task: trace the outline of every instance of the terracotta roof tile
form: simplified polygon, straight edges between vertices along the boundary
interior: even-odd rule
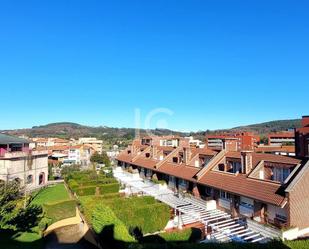
[[[164,163],[157,171],[170,175],[187,180],[193,181],[194,182],[196,181],[193,177],[197,174],[200,169],[200,168],[189,166],[182,164]]]
[[[280,184],[267,182],[261,180],[257,180],[249,178],[245,175],[240,174],[236,176],[236,175],[229,174],[220,172],[210,171],[203,176],[199,181],[202,184],[233,193],[269,203],[280,206],[285,199],[285,197],[278,194],[279,189],[281,185]]]

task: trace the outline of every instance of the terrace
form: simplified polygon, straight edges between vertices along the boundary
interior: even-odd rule
[[[126,194],[144,194],[152,196],[156,199],[170,206],[174,211],[178,218],[174,225],[179,227],[198,222],[203,223],[208,234],[207,238],[204,242],[214,241],[225,242],[233,241],[252,242],[264,242],[270,239],[253,230],[248,227],[244,219],[232,218],[230,214],[216,208],[216,201],[205,201],[196,198],[190,195],[186,195],[176,194],[171,190],[167,188],[162,188],[159,184],[155,184],[148,180],[140,178],[138,174],[132,174],[122,170],[119,166],[114,171],[114,177],[124,185],[126,186]]]

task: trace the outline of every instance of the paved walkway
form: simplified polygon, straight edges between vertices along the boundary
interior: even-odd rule
[[[204,224],[207,232],[207,227],[212,227],[212,232],[210,236],[205,242],[213,241],[226,242],[232,241],[251,242],[262,242],[266,240],[260,233],[250,230],[241,220],[233,218],[227,213],[217,209],[213,201],[207,202],[201,199],[190,196],[184,196],[175,194],[172,190],[165,188],[158,184],[155,184],[151,181],[140,178],[138,174],[132,174],[122,170],[122,168],[118,167],[112,172],[117,179],[126,186],[126,190],[128,194],[136,194],[141,193],[152,196],[156,199],[168,205],[178,211],[179,214],[178,219],[178,226],[186,225],[191,223],[200,222]]]

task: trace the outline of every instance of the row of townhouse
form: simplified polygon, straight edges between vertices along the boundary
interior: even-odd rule
[[[0,180],[5,181],[9,181],[14,180],[18,181],[29,190],[45,185],[48,180],[48,153],[46,150],[36,151],[32,150],[29,146],[31,141],[21,138],[11,136],[3,134],[0,134]]]
[[[295,227],[297,236],[309,232],[309,191],[308,187],[309,179],[309,163],[295,158],[278,155],[258,153],[248,150],[235,151],[228,148],[221,150],[214,150],[207,148],[196,148],[188,146],[188,141],[180,138],[168,138],[149,137],[136,140],[117,157],[118,166],[138,172],[142,178],[151,178],[155,175],[160,180],[165,180],[169,187],[177,192],[183,191],[206,200],[216,200],[218,208],[230,213],[233,217],[242,217],[259,224],[270,224],[278,228],[288,228]]]

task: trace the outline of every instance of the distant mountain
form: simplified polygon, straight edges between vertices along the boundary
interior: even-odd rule
[[[281,120],[266,122],[263,123],[250,125],[237,127],[236,127],[231,130],[238,130],[249,131],[254,132],[261,135],[280,131],[284,131],[290,129],[298,128],[301,127],[301,119],[295,119],[291,120]]]
[[[66,122],[62,122],[58,123],[53,123],[45,125],[40,126],[36,126],[27,129],[7,130],[0,131],[1,132],[13,135],[19,136],[23,135],[29,137],[56,137],[68,139],[73,138],[85,137],[87,136],[94,137],[105,140],[109,145],[111,144],[126,143],[132,140],[135,136],[135,129],[131,128],[117,128],[102,126],[98,127],[94,127],[82,125],[76,123]],[[151,133],[158,136],[165,135],[177,135],[184,136],[189,134],[169,130],[165,129],[156,129],[151,131]],[[140,130],[140,135],[147,135],[146,130]]]
[[[126,143],[132,140],[135,135],[135,129],[131,128],[116,128],[103,126],[95,127],[87,126],[69,122],[63,122],[59,123],[53,123],[45,125],[32,127],[27,129],[9,130],[0,131],[9,134],[18,136],[23,135],[30,137],[49,137],[72,138],[76,138],[86,136],[90,136],[99,138],[109,142],[107,144],[118,143]],[[257,133],[255,134],[265,135],[272,132],[287,130],[287,129],[300,127],[301,119],[295,119],[293,120],[281,120],[243,126],[233,128],[224,130],[209,130],[196,132],[186,133],[163,129],[159,129],[151,130],[152,134],[157,135],[173,135],[186,136],[191,135],[202,140],[204,140],[205,135],[219,132],[244,131],[249,131]],[[140,130],[140,135],[145,135],[147,130]]]
[[[292,120],[280,120],[272,121],[256,124],[242,126],[236,127],[230,129],[214,130],[198,131],[200,132],[190,133],[190,134],[201,140],[202,139],[204,139],[206,134],[213,134],[223,132],[230,132],[243,131],[254,132],[254,133],[259,135],[264,136],[270,133],[282,131],[285,131],[289,129],[292,129],[301,127],[301,119],[294,119]]]

